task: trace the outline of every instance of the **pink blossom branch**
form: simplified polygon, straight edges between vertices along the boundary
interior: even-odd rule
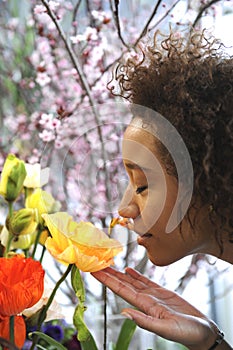
[[[41,0],[42,4],[44,5],[47,10],[48,14],[52,20],[55,25],[62,40],[68,53],[71,60],[80,78],[81,83],[84,90],[85,90],[89,100],[90,104],[95,120],[97,128],[99,138],[101,145],[101,152],[102,152],[104,172],[106,177],[106,194],[107,198],[110,198],[110,193],[108,173],[106,166],[106,152],[104,146],[104,142],[102,133],[101,128],[101,123],[100,119],[99,114],[95,106],[94,100],[92,96],[90,87],[85,76],[81,66],[77,57],[70,43],[67,39],[65,34],[54,13],[50,8],[47,0]]]
[[[193,29],[195,27],[197,23],[200,19],[202,16],[202,15],[209,7],[218,2],[222,0],[213,0],[211,1],[207,4],[202,7],[199,12],[197,16],[192,25]]]
[[[115,9],[113,8],[112,3],[110,0],[110,5],[113,15],[117,29],[118,34],[119,38],[124,46],[128,48],[129,50],[129,45],[127,44],[122,36],[120,24],[119,13],[119,0],[114,0],[114,3]]]
[[[141,33],[135,42],[133,46],[136,46],[138,43],[142,38],[142,37],[146,35],[147,31],[148,28],[151,22],[156,14],[159,7],[162,1],[163,0],[158,0],[151,15],[147,21],[142,31],[141,32]]]
[[[73,23],[75,21],[77,13],[81,4],[81,0],[79,0],[75,6],[74,8],[73,15]]]
[[[172,5],[171,6],[159,20],[147,31],[149,32],[157,27],[169,14],[175,7],[180,1],[181,0],[178,0]]]

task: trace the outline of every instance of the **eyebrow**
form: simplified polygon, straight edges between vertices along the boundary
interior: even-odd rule
[[[147,171],[151,170],[151,169],[141,166],[140,166],[135,163],[125,163],[125,166],[130,169],[134,170],[136,169],[137,171],[137,169],[145,171]]]

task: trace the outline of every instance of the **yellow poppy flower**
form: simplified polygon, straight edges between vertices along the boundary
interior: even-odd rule
[[[43,221],[41,215],[47,213],[51,213],[56,211],[60,209],[60,203],[54,199],[54,197],[49,193],[39,188],[38,187],[35,191],[28,195],[26,199],[26,203],[25,204],[26,208],[31,208],[36,209],[38,210],[39,222],[42,223]]]
[[[46,240],[45,245],[48,250],[54,258],[61,262],[68,264],[74,264],[81,270],[87,272],[92,272],[97,271],[114,264],[113,258],[122,250],[122,246],[117,240],[109,238],[106,234],[97,228],[92,224],[88,222],[84,222],[76,223],[71,216],[63,212],[52,214],[43,214],[42,216],[49,230],[52,237],[50,237]]]

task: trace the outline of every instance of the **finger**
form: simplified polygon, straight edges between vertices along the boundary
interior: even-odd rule
[[[105,284],[105,279],[106,281],[107,276],[113,276],[111,277],[122,282],[123,281],[130,286],[132,285],[133,278],[131,276],[127,275],[124,273],[117,271],[112,268],[108,268],[95,272],[91,273],[94,277],[100,281],[100,282]]]
[[[147,287],[151,287],[155,288],[157,287],[162,288],[157,284],[155,283],[150,281],[149,279],[145,277],[135,270],[131,268],[127,267],[125,270],[126,273],[123,273],[116,270],[112,268],[109,267],[105,269],[101,271],[103,271],[107,272],[118,278],[119,280],[124,281],[135,287],[139,290],[143,290],[149,288]]]
[[[131,276],[131,275],[123,273],[113,269],[114,268],[107,268],[103,270],[100,270],[105,273],[107,273],[120,281],[125,283],[132,287],[133,286],[136,288],[134,289],[142,290],[147,287],[145,284]],[[100,271],[93,273],[93,276],[98,279],[99,278],[101,278],[101,280],[100,282],[104,283],[102,280],[102,279]]]
[[[94,272],[92,274],[96,279],[108,287],[115,292],[115,293],[120,294],[122,289],[132,289],[132,286],[129,284],[131,283],[125,283],[125,279],[123,279],[123,278],[125,274],[120,273],[114,274],[110,271],[106,269],[100,271]]]
[[[164,336],[171,324],[174,323],[169,320],[165,320],[158,318],[153,317],[142,312],[138,310],[129,308],[124,308],[126,309],[123,309],[121,314],[127,318],[132,320],[141,328],[145,329],[154,333],[160,336]],[[170,335],[166,334],[166,337],[169,341],[169,336]]]
[[[138,281],[142,283],[143,284],[148,287],[159,288],[166,289],[160,286],[160,285],[156,283],[151,281],[151,280],[144,276],[142,274],[135,270],[131,268],[127,267],[125,270],[127,274],[133,278],[133,279]]]
[[[148,301],[147,301],[143,298],[139,297],[140,293],[142,297],[142,293],[138,292],[132,284],[124,282],[126,281],[124,280],[119,278],[119,272],[115,275],[112,274],[112,270],[110,273],[105,270],[107,269],[96,272],[93,272],[92,275],[99,281],[105,285],[115,293],[121,297],[126,301],[131,304],[139,308],[143,307],[145,304],[149,309]]]
[[[147,330],[152,332],[162,337],[182,344],[190,348],[195,345],[195,348],[200,348],[196,345],[204,344],[206,343],[206,339],[210,336],[210,332],[214,333],[216,338],[216,331],[210,328],[212,328],[207,320],[196,317],[188,315],[171,314],[167,313],[165,318],[162,314],[160,317],[155,317],[144,313],[138,310],[133,309],[129,308],[125,308],[122,312],[124,316],[132,320],[140,327]]]
[[[149,294],[139,290],[132,284],[125,283],[125,282],[118,278],[118,274],[115,276],[105,270],[103,270],[96,272],[92,273],[95,278],[105,285],[115,293],[125,300],[127,302],[139,309],[148,314],[153,314],[153,316],[158,317],[157,315],[161,312],[161,307],[163,311],[165,306],[160,305],[155,297]]]

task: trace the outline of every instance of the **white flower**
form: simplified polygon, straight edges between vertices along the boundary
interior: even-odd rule
[[[51,294],[53,290],[49,285],[46,279],[44,281],[44,291],[42,296],[40,300],[34,305],[30,308],[24,310],[22,314],[27,317],[31,316],[41,309],[44,305],[46,305]],[[57,303],[55,299],[54,298],[47,312],[45,322],[56,319],[64,319],[65,317],[62,313],[62,311],[61,306]]]
[[[29,164],[27,163],[25,164],[27,175],[24,181],[24,186],[28,188],[36,188],[41,187],[48,183],[49,175],[49,169],[48,167],[43,169],[41,169],[41,165],[39,163],[33,164]]]

